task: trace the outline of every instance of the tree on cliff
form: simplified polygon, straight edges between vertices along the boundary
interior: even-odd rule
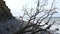
[[[54,21],[53,20],[52,24],[49,24],[50,21],[53,15],[53,14],[57,13],[56,10],[56,6],[55,8],[54,1],[56,0],[53,0],[51,5],[50,9],[43,8],[48,5],[48,0],[43,0],[42,4],[40,1],[42,0],[38,0],[38,2],[36,8],[33,9],[33,8],[30,9],[30,13],[26,8],[25,6],[24,10],[24,14],[23,17],[21,17],[23,21],[25,15],[27,15],[29,18],[27,22],[28,24],[23,27],[22,25],[24,25],[23,23],[20,28],[22,28],[17,32],[13,34],[22,34],[30,32],[30,34],[35,34],[42,31],[46,32],[51,29],[49,28],[56,22]],[[45,22],[44,23],[43,25],[40,24],[44,22],[43,21],[47,18],[49,19]],[[45,28],[42,28],[46,25],[49,25]],[[36,17],[39,15],[39,18]],[[49,34],[49,32],[47,33]],[[34,9],[35,9],[35,10],[34,11]],[[41,16],[40,17],[40,15],[41,15]]]

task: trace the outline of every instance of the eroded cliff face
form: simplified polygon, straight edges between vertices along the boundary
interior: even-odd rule
[[[6,21],[5,20],[13,18],[12,13],[11,15],[10,10],[6,4],[5,1],[1,0],[0,1],[0,21],[4,21],[2,20]]]
[[[17,31],[18,31],[20,26],[22,22],[20,21],[17,20],[19,19],[15,19],[10,12],[10,9],[6,6],[5,1],[1,0],[0,1],[0,34],[12,34]]]

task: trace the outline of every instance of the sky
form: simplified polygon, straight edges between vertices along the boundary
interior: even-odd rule
[[[6,1],[6,5],[11,9],[11,14],[12,12],[13,16],[17,17],[23,15],[23,10],[22,12],[23,6],[27,5],[25,6],[29,7],[33,7],[34,8],[36,6],[37,0],[3,0]],[[60,0],[56,0],[55,4],[57,8],[58,13],[54,14],[53,17],[60,17],[59,14],[60,16]],[[51,1],[53,0],[49,0],[49,4]],[[48,8],[47,6],[46,8]]]

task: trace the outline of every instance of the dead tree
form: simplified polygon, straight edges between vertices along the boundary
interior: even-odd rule
[[[56,0],[53,0],[51,5],[50,9],[46,9],[42,8],[46,6],[47,4],[48,6],[48,0],[43,0],[44,2],[45,3],[41,4],[40,0],[38,0],[37,7],[36,5],[35,11],[32,7],[30,10],[30,12],[28,11],[27,10],[25,6],[24,10],[24,14],[22,18],[23,19],[26,14],[29,18],[27,22],[27,26],[26,24],[24,27],[21,25],[25,25],[24,24],[20,25],[22,26],[21,29],[17,32],[13,34],[23,34],[29,32],[31,33],[29,34],[35,34],[42,31],[49,31],[47,30],[51,28],[50,27],[56,22],[54,20],[52,24],[49,24],[50,21],[53,15],[53,14],[58,13],[56,11],[56,7],[54,7],[54,1]],[[48,21],[42,25],[41,24],[47,17],[48,19]],[[44,15],[40,16],[39,17],[37,20],[37,16],[40,15],[41,15],[41,13]],[[41,28],[46,25],[49,25],[44,29],[45,28]],[[31,13],[34,12],[36,13]],[[50,33],[49,32],[49,34],[50,34]]]

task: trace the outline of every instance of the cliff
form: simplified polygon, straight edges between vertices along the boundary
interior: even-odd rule
[[[14,17],[12,15],[10,12],[10,9],[8,7],[5,3],[5,1],[1,0],[0,1],[0,21],[5,21]]]

